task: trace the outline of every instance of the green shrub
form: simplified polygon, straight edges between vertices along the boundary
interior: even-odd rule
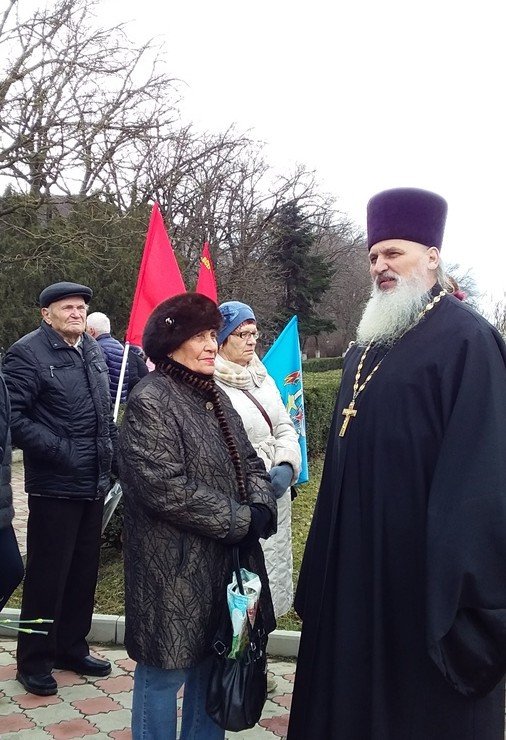
[[[316,358],[310,358],[302,362],[303,373],[319,373],[334,370],[338,370],[342,369],[343,359],[340,355],[340,357]]]
[[[341,379],[341,370],[334,370],[324,372],[314,373],[304,376],[303,382],[304,386],[304,398],[308,454],[310,459],[324,452],[326,447],[327,439],[335,403]]]
[[[107,526],[102,536],[102,547],[114,548],[118,550],[122,549],[123,512],[124,510],[123,499],[121,499],[117,505]]]

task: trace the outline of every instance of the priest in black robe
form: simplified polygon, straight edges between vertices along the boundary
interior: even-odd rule
[[[445,291],[445,280],[439,256],[446,216],[446,202],[436,194],[415,189],[395,189],[375,195],[368,204],[368,240],[373,291],[358,328],[357,341],[345,355],[342,381],[330,433],[321,485],[303,561],[294,607],[303,621],[288,736],[288,740],[504,740],[504,676],[506,669],[506,347],[499,333],[472,308]]]

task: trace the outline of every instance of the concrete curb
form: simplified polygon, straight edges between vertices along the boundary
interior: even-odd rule
[[[92,625],[88,638],[89,642],[114,644],[120,646],[124,645],[125,623],[124,616],[98,614],[94,613],[92,620]],[[276,630],[269,635],[268,648],[268,653],[273,656],[296,658],[298,654],[300,637],[300,631]],[[0,618],[15,620],[19,619],[20,609],[5,608],[0,614]],[[0,636],[15,638],[16,633],[0,624]]]

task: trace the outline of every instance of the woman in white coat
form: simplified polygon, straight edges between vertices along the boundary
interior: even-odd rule
[[[269,472],[278,507],[278,532],[262,543],[276,618],[290,611],[293,597],[291,523],[291,495],[290,488],[298,479],[301,466],[301,454],[296,431],[275,384],[255,352],[256,343],[259,336],[255,316],[250,306],[237,301],[229,301],[218,306],[223,318],[223,325],[218,335],[219,352],[216,358],[214,377],[217,383],[229,396],[235,409],[241,416],[248,438]]]

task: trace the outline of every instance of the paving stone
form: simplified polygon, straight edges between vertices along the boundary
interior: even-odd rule
[[[2,681],[2,690],[6,697],[11,697],[18,694],[24,690],[20,683],[16,679],[10,680]]]
[[[25,692],[22,694],[12,696],[12,700],[22,709],[30,709],[48,706],[61,703],[63,699],[56,695],[48,696],[39,696]]]
[[[7,639],[1,641],[1,645],[2,649],[8,652],[13,652],[15,653],[17,645],[17,641],[14,640],[14,641]],[[15,663],[15,659],[11,661],[11,662]],[[14,658],[14,655],[10,657]]]
[[[136,666],[136,662],[133,660],[129,658],[125,659],[116,660],[116,664],[120,667],[127,671],[132,672],[134,671]]]
[[[133,688],[133,676],[127,674],[123,675],[115,676],[95,682],[95,685],[110,694],[114,694],[134,689]]]
[[[12,656],[10,653],[5,652],[1,652],[0,655],[0,667],[4,667],[13,663]]]
[[[80,699],[101,698],[105,696],[103,691],[102,691],[92,683],[87,683],[83,685],[77,685],[69,687],[65,687],[58,690],[58,695],[63,700],[69,704]]]
[[[8,716],[4,716],[0,717],[0,737],[2,737],[4,733],[13,733],[28,729],[35,727],[35,723],[31,719],[21,712],[10,712]]]
[[[0,717],[8,716],[14,711],[19,709],[18,705],[10,701],[10,697],[6,697],[6,699],[0,699]],[[0,738],[2,737],[0,734]]]
[[[293,689],[293,682],[287,680],[284,676],[276,675],[275,678],[277,685],[275,692],[275,696],[277,694],[292,693]],[[272,694],[268,697],[271,698]]]
[[[11,679],[15,679],[16,673],[16,664],[12,662],[12,657],[9,664],[0,666],[0,681],[5,681]]]
[[[277,675],[289,675],[294,673],[295,665],[295,661],[287,661],[286,658],[279,660],[269,658],[268,665],[269,671]]]
[[[125,709],[88,716],[87,719],[92,723],[103,733],[107,736],[111,732],[117,730],[125,730],[130,728],[131,720],[131,711]]]
[[[79,719],[66,720],[46,726],[44,729],[56,740],[72,740],[92,735],[98,735],[100,731],[86,719],[79,718]]]
[[[270,697],[271,701],[275,704],[283,707],[286,709],[290,709],[292,696],[291,694],[277,694]]]
[[[280,716],[273,717],[266,719],[262,719],[259,724],[275,734],[276,737],[285,738],[287,733],[288,728],[289,714],[287,713]]]
[[[30,729],[13,732],[14,733],[9,732],[1,735],[1,740],[37,740],[52,739],[53,736],[47,733],[41,728],[34,729]]]
[[[63,701],[62,703],[50,706],[24,710],[25,714],[39,726],[44,727],[53,723],[57,723],[63,720],[78,719],[82,716],[79,712],[69,704]]]
[[[124,691],[126,692],[112,694],[111,697],[120,704],[123,708],[131,710],[132,708],[133,695],[133,691]]]
[[[53,675],[56,681],[59,688],[70,686],[85,684],[87,680],[83,677],[71,671],[59,670],[54,670]]]
[[[85,715],[95,715],[100,713],[113,712],[122,709],[121,705],[108,696],[101,697],[98,697],[74,701],[71,705],[80,712]]]

